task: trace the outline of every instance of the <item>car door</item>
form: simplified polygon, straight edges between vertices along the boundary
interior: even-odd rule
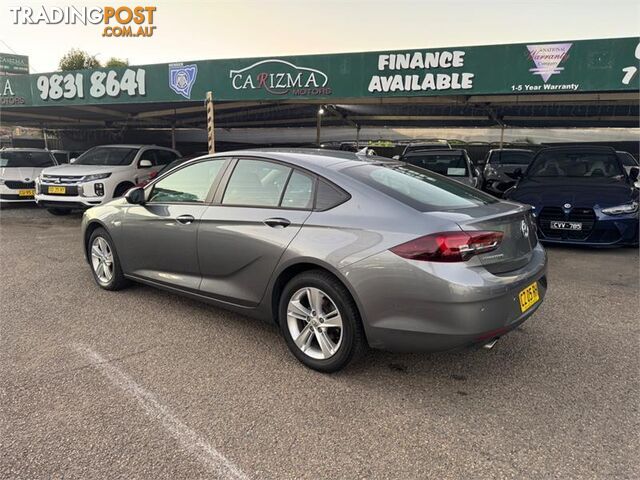
[[[210,158],[180,168],[146,188],[146,201],[144,205],[132,205],[127,208],[121,228],[123,241],[126,247],[122,249],[122,263],[127,274],[131,274],[141,278],[190,290],[198,290],[201,278],[198,262],[197,245],[198,224],[210,201],[216,185],[229,161],[224,158]]]
[[[203,293],[218,299],[246,306],[254,306],[260,302],[273,272],[286,248],[296,235],[311,212],[316,181],[314,176],[285,164],[259,159],[241,158],[234,162],[224,186],[220,187],[213,205],[207,208],[200,221],[197,243],[202,280],[201,289]]]

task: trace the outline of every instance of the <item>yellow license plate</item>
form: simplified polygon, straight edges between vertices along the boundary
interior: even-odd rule
[[[21,197],[33,197],[35,194],[35,190],[33,189],[22,189],[24,190],[19,190],[18,195]]]
[[[537,282],[535,282],[528,286],[519,293],[519,300],[521,311],[523,313],[533,306],[535,303],[539,301],[539,294],[538,289]]]
[[[48,193],[51,194],[65,194],[66,192],[66,187],[62,186],[49,186],[48,189]]]

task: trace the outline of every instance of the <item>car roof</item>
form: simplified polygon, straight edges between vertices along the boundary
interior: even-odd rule
[[[255,149],[251,149],[223,152],[212,155],[212,157],[261,157],[287,163],[314,171],[321,171],[325,169],[335,170],[339,168],[360,165],[367,163],[400,163],[396,161],[385,157],[359,155],[354,152],[335,150],[309,149],[302,148],[259,148]],[[207,156],[197,157],[204,158]]]
[[[499,149],[501,148],[495,148],[497,149],[493,149],[489,150],[490,153],[495,152],[503,151],[518,152],[522,152],[533,153],[533,150],[521,148],[505,148]]]
[[[590,146],[586,145],[584,146],[568,146],[550,147],[546,147],[541,149],[537,152],[536,156],[542,153],[547,152],[583,152],[587,151],[596,152],[616,154],[614,147],[602,146]]]
[[[46,149],[36,148],[30,148],[12,147],[8,147],[10,148],[6,148],[0,149],[0,152],[12,151],[27,152],[44,152],[51,153],[51,151]]]
[[[443,148],[441,149],[435,149],[417,150],[413,150],[404,155],[406,156],[417,155],[417,154],[424,155],[429,155],[446,153],[448,154],[455,153],[459,153],[466,152],[466,150],[462,148]]]

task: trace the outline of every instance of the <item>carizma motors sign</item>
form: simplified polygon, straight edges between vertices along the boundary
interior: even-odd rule
[[[328,86],[329,80],[327,74],[317,69],[298,66],[288,61],[277,59],[268,59],[259,61],[242,69],[229,71],[229,77],[234,90],[261,90],[273,95],[325,96],[331,94],[333,90]]]

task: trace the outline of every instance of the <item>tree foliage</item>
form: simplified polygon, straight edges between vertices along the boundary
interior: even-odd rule
[[[129,61],[126,59],[122,59],[114,57],[111,57],[110,59],[106,61],[105,66],[105,67],[110,68],[125,67],[129,66]]]
[[[59,70],[64,71],[86,69],[97,68],[101,67],[100,63],[95,57],[80,49],[72,49],[64,55],[60,60],[59,65]]]

